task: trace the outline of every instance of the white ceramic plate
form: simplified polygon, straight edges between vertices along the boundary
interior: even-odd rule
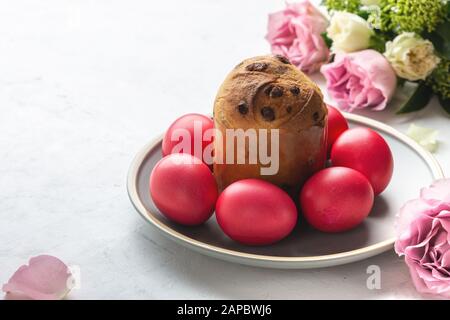
[[[372,128],[381,134],[387,141],[393,153],[395,164],[394,175],[389,186],[375,201],[374,207],[369,217],[358,227],[348,232],[337,234],[322,233],[314,230],[300,217],[299,224],[289,237],[276,244],[263,247],[254,247],[241,245],[227,238],[219,228],[214,215],[204,225],[196,227],[186,227],[173,223],[164,217],[155,206],[150,196],[148,187],[151,170],[161,157],[161,137],[151,142],[140,151],[132,163],[129,171],[127,187],[130,199],[139,214],[159,232],[187,247],[209,256],[233,262],[260,267],[301,269],[333,266],[361,260],[391,249],[394,242],[394,218],[399,209],[407,200],[417,197],[421,188],[428,185],[435,179],[443,178],[443,173],[439,165],[432,155],[408,137],[386,125],[368,118],[351,114],[345,114],[351,126],[363,126]]]

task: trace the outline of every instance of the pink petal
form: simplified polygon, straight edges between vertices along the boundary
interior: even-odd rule
[[[441,214],[438,216],[440,220],[442,228],[446,231],[447,235],[447,242],[450,246],[450,212],[446,211],[442,214]]]
[[[417,224],[417,219],[430,210],[430,205],[423,201],[419,199],[415,199],[407,202],[400,210],[397,216],[395,227],[398,237],[406,231],[410,229],[413,223]]]
[[[443,255],[441,259],[441,267],[442,267],[450,271],[450,249],[443,254]]]
[[[430,241],[438,232],[437,228],[432,228],[433,219],[427,216],[422,216],[414,220],[411,224],[398,238],[395,244],[395,249],[397,253],[401,255],[405,255],[410,258],[421,262],[425,255],[428,251],[428,244]]]
[[[285,56],[295,65],[304,72],[311,73],[319,69],[321,65],[327,61],[329,56],[329,51],[321,35],[326,29],[328,22],[324,16],[307,0],[291,4],[287,3],[285,10],[273,13],[269,15],[266,39],[271,44],[271,50],[273,54],[281,54]]]
[[[421,193],[421,198],[407,202],[401,209],[397,217],[396,228],[397,238],[395,244],[395,249],[398,254],[405,256],[405,261],[409,268],[412,279],[418,291],[424,293],[439,294],[444,296],[450,298],[450,215],[449,188],[450,184],[449,180],[439,180],[434,183],[428,188],[424,188]]]
[[[405,261],[409,269],[411,277],[415,286],[417,291],[423,293],[430,293],[430,292],[427,286],[422,278],[419,274],[417,270],[421,270],[421,267],[414,261],[410,259],[406,258],[405,257]]]
[[[336,54],[335,59],[332,63],[322,66],[321,70],[327,81],[327,89],[330,95],[341,109],[350,112],[359,109],[369,107],[375,110],[381,110],[385,108],[388,102],[392,97],[395,91],[396,85],[396,78],[395,73],[390,65],[383,55],[374,50],[369,49],[351,53],[340,53]],[[345,78],[339,77],[338,74],[348,74]]]
[[[56,300],[61,299],[67,294],[70,289],[68,286],[68,281],[71,276],[69,269],[62,261],[55,257],[48,255],[41,255],[30,259],[28,265],[22,265],[2,288],[5,293],[12,293],[24,295],[32,299],[41,300]]]
[[[353,63],[365,70],[365,74],[374,88],[378,89],[384,98],[378,105],[373,108],[375,110],[383,110],[387,103],[392,97],[396,88],[396,78],[395,73],[387,60],[381,54],[374,50],[364,50],[352,55]]]
[[[450,245],[447,240],[448,236],[446,230],[441,228],[437,234],[432,241],[433,248],[436,250],[440,250],[441,253],[446,251],[445,249],[449,247],[450,247]],[[442,228],[442,221],[440,221],[440,224]]]
[[[421,198],[425,199],[426,200],[436,200],[450,204],[450,179],[442,179],[434,182],[429,188],[425,188],[421,190]]]

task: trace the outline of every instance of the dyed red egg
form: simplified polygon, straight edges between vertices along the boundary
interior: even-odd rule
[[[327,142],[328,152],[332,152],[331,151],[332,146],[338,137],[345,131],[349,128],[347,121],[340,111],[334,107],[327,105],[328,113],[328,135]]]
[[[206,155],[212,155],[212,149],[213,131],[214,125],[212,119],[204,115],[198,114],[187,114],[174,121],[165,133],[162,144],[162,151],[164,156],[174,153],[185,153],[193,155],[202,160],[209,165],[212,165],[212,159],[203,157]],[[205,150],[209,147],[210,150]]]
[[[171,220],[184,225],[198,225],[208,220],[213,213],[215,205],[218,195],[218,191],[215,179],[207,165],[206,165],[197,158],[188,154],[171,154],[160,160],[155,166],[150,177],[150,194],[156,206],[165,216]]]
[[[309,179],[302,188],[300,195],[300,203],[303,214],[310,225],[319,230],[325,232],[342,232],[353,228],[360,224],[369,214],[373,206],[374,198],[373,190],[368,180],[364,175],[353,169],[342,167],[331,167],[318,172]]]
[[[216,215],[217,221],[223,231],[232,239],[243,244],[250,245],[266,245],[274,243],[284,238],[290,234],[296,224],[298,216],[296,206],[292,199],[281,189],[271,183],[256,179],[245,179],[233,183],[224,190],[219,197],[216,206]]]
[[[332,146],[331,159],[333,166],[341,166],[354,169],[365,175],[372,185],[375,195],[377,195],[384,191],[388,185],[392,177],[394,164],[392,153],[389,146],[383,137],[376,132],[368,128],[358,128],[350,129],[342,133]]]

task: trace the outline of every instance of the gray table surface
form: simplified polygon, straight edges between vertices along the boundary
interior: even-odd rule
[[[218,87],[229,70],[243,58],[270,52],[264,38],[268,13],[283,6],[285,2],[268,0],[123,1],[17,0],[0,3],[0,283],[6,282],[11,274],[31,256],[48,252],[81,269],[81,287],[70,294],[71,299],[137,298],[234,299],[301,298],[423,298],[415,292],[404,263],[392,251],[359,263],[324,269],[293,271],[269,270],[236,265],[206,257],[183,248],[153,231],[135,212],[127,197],[125,182],[129,164],[140,147],[165,129],[175,117],[190,112],[209,113]],[[440,130],[441,143],[436,156],[446,173],[450,172],[449,120],[434,99],[426,110],[407,116],[394,116],[392,108],[382,112],[367,114],[404,132],[412,122]],[[382,277],[380,290],[366,289],[368,265],[380,265]]]

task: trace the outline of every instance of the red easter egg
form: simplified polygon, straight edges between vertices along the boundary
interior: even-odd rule
[[[375,195],[377,195],[384,191],[391,179],[393,172],[393,157],[389,146],[383,137],[376,132],[368,128],[358,128],[350,129],[342,133],[333,145],[331,153],[331,161],[333,166],[341,166],[351,168],[360,172],[366,176],[372,185]]]
[[[174,121],[165,133],[162,144],[162,151],[164,156],[174,153],[187,153],[193,155],[202,160],[209,165],[211,165],[213,160],[204,158],[205,149],[210,145],[212,151],[212,142],[213,138],[212,135],[204,135],[207,132],[211,133],[214,126],[212,119],[204,115],[198,114],[187,114]]]
[[[296,224],[298,216],[296,206],[288,194],[273,184],[257,179],[245,179],[233,183],[224,190],[219,197],[216,206],[216,216],[218,223],[223,231],[232,239],[243,244],[250,245],[266,245],[274,243],[286,237],[293,229]]]
[[[208,166],[192,155],[184,154],[171,154],[160,160],[155,166],[150,177],[150,194],[157,208],[168,218],[178,223],[186,225],[198,225],[208,220],[213,213],[215,205],[218,195],[218,191],[215,179]]]
[[[300,194],[300,203],[303,214],[307,221],[315,228],[324,232],[342,232],[353,228],[360,224],[369,214],[374,202],[374,194],[371,185],[366,177],[357,171],[349,168],[341,167],[331,167],[318,172],[307,181],[303,187]]]
[[[347,121],[340,111],[334,107],[327,105],[328,111],[328,138],[327,140],[328,152],[332,152],[331,151],[332,146],[338,137],[345,131],[349,128]]]

